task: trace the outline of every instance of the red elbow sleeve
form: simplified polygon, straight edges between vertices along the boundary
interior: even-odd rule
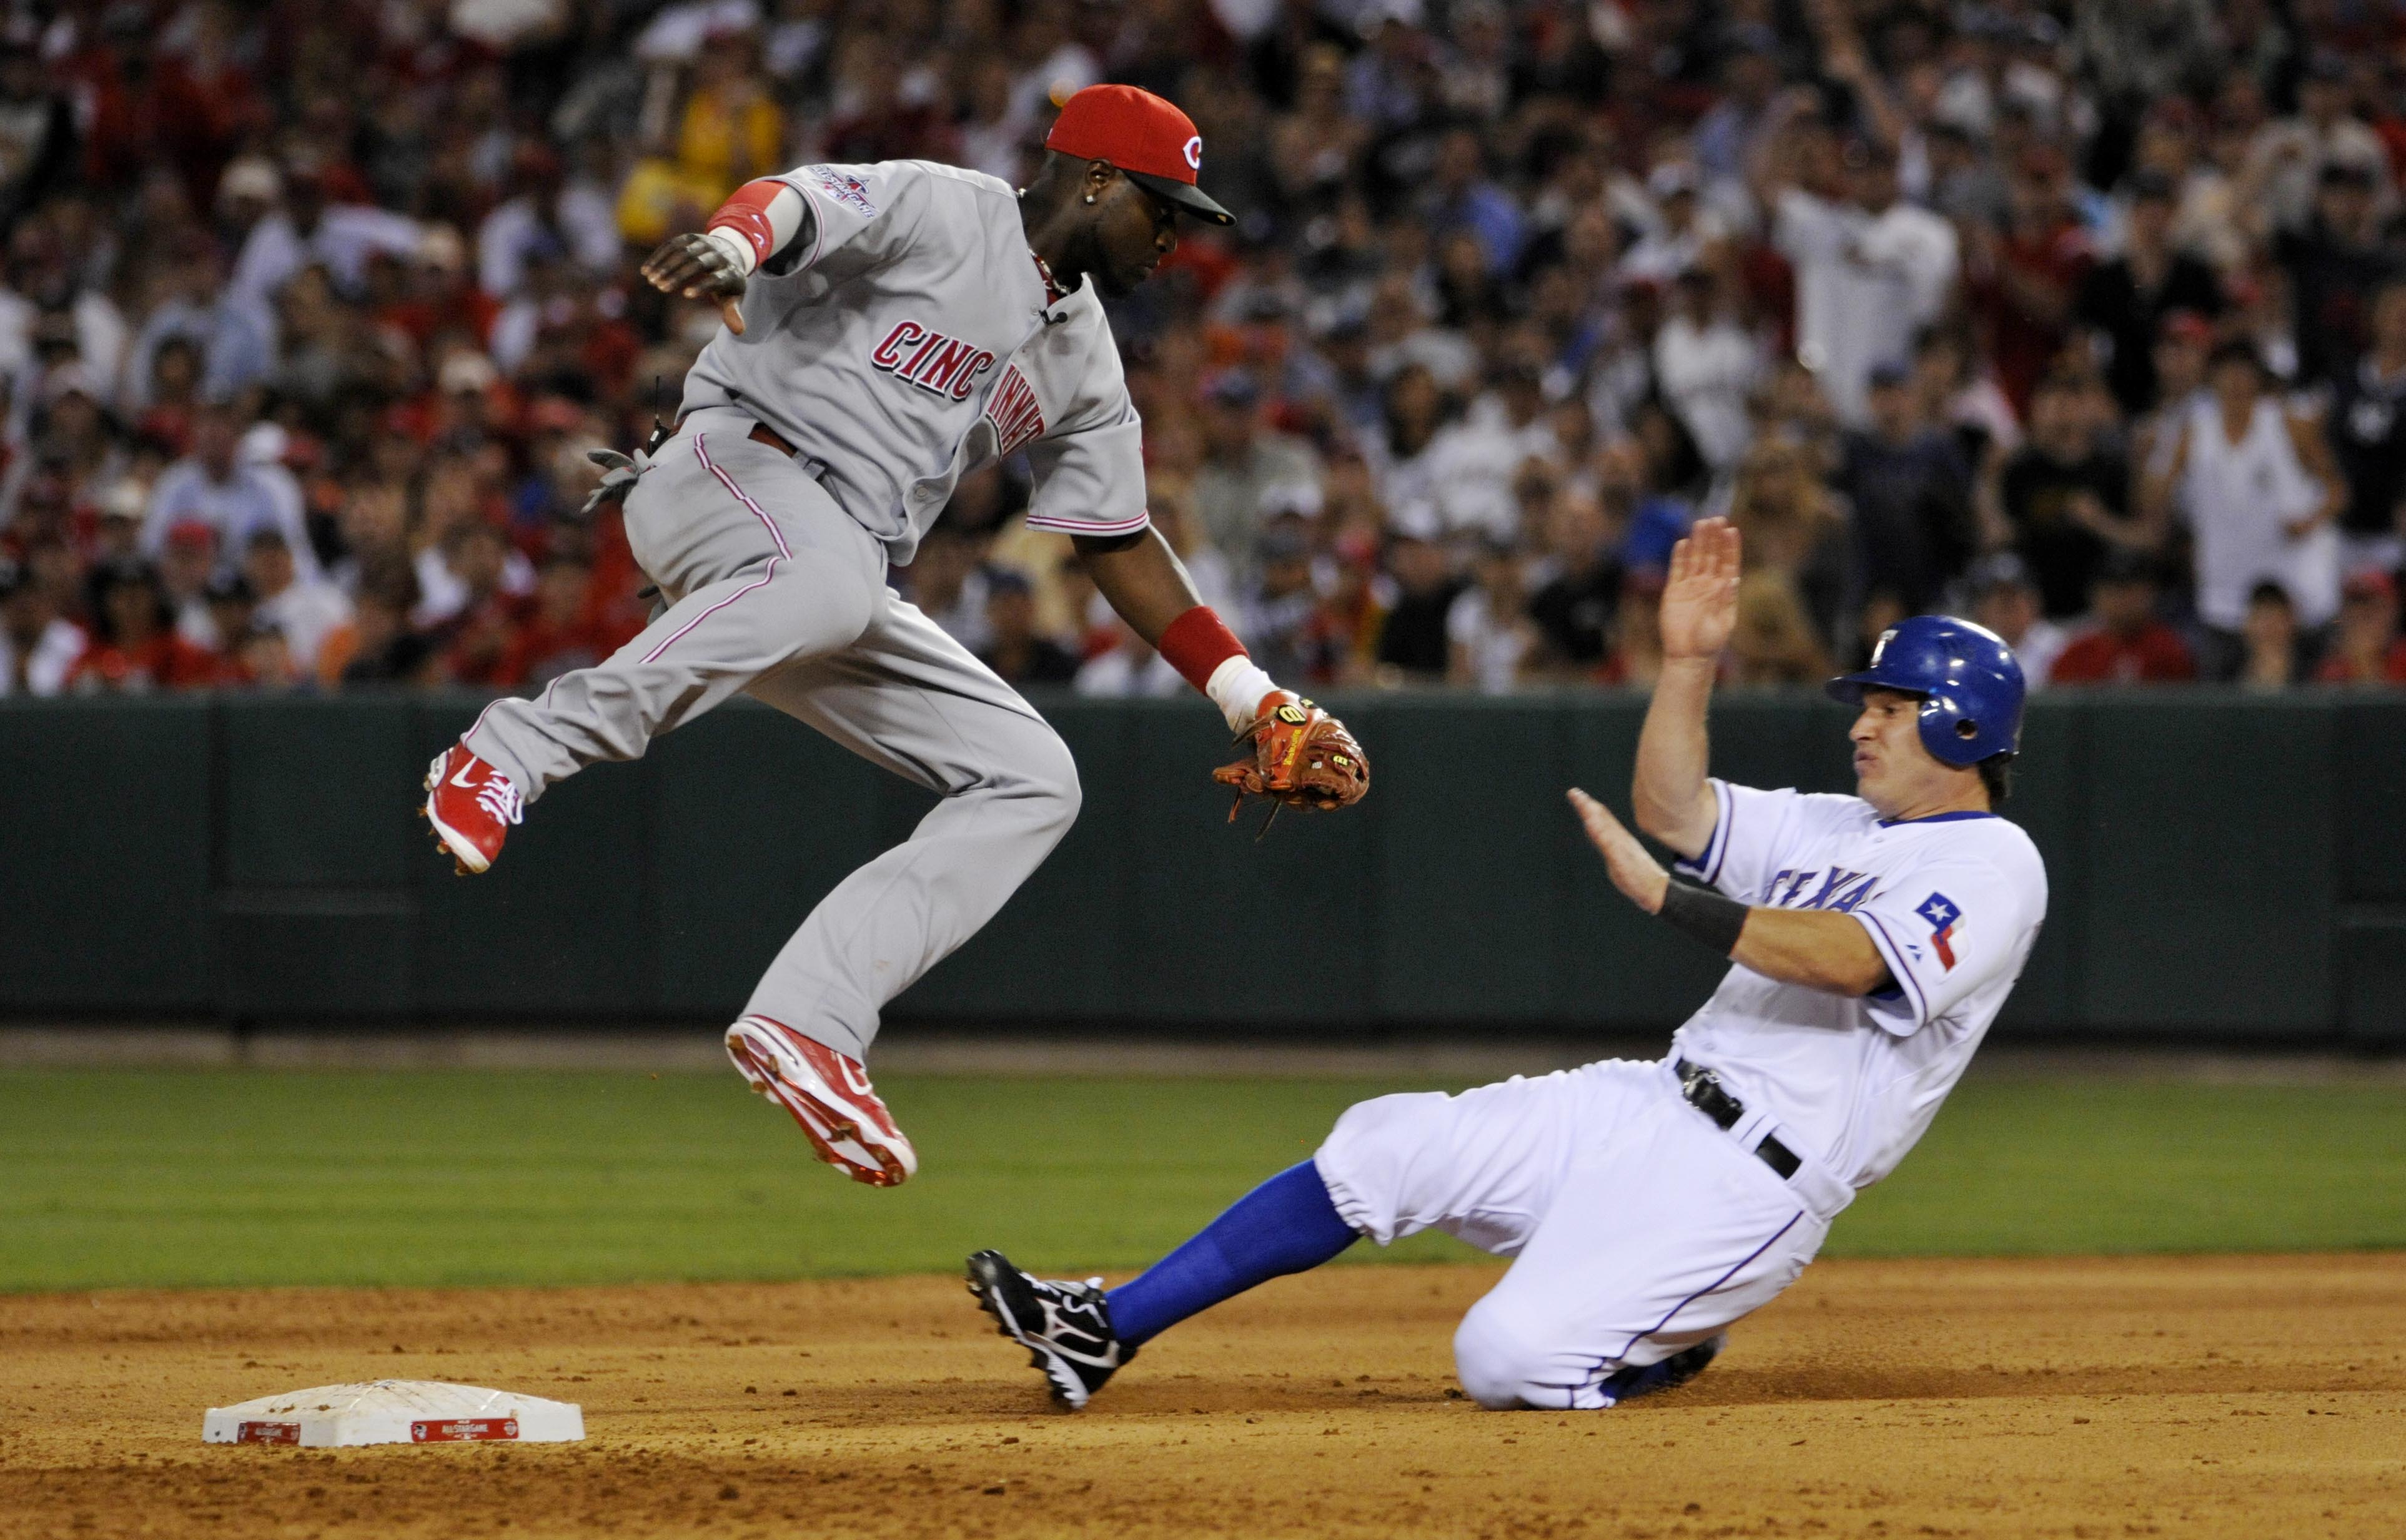
[[[1245,647],[1211,608],[1199,604],[1179,615],[1163,632],[1156,650],[1197,690],[1206,690],[1212,674],[1228,657],[1246,654]]]

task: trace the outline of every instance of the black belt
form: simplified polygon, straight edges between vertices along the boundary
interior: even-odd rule
[[[797,457],[798,452],[794,445],[767,426],[756,419],[745,436],[752,441],[771,448],[791,459]],[[681,429],[687,414],[679,416],[677,426]]]
[[[1717,1073],[1681,1059],[1675,1062],[1683,1097],[1725,1131],[1734,1127],[1745,1113],[1745,1105],[1724,1088]],[[1773,1136],[1766,1136],[1752,1151],[1783,1180],[1792,1178],[1802,1165],[1799,1157]]]

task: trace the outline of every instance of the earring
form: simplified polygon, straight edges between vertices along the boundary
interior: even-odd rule
[[[1085,203],[1090,205],[1096,204],[1096,197],[1092,194],[1087,194],[1084,199]]]

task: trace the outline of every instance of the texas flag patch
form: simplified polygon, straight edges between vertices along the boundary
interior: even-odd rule
[[[1933,892],[1915,911],[1932,925],[1932,944],[1946,969],[1950,970],[1958,963],[1954,947],[1962,940],[1960,909],[1943,894]]]

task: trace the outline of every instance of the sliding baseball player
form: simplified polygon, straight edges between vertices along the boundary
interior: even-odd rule
[[[1488,1408],[1598,1409],[1692,1378],[1721,1349],[1725,1330],[1795,1280],[1855,1192],[1889,1173],[1925,1130],[2009,995],[2045,918],[2046,874],[2029,838],[1996,813],[2017,745],[2025,682],[2006,644],[1981,627],[1940,615],[1911,618],[1884,635],[1868,669],[1830,682],[1830,694],[1853,705],[1854,797],[1748,789],[1707,777],[1706,703],[1735,618],[1739,536],[1724,520],[1706,519],[1677,547],[1661,610],[1665,660],[1640,738],[1632,796],[1639,826],[1682,858],[1676,878],[1600,803],[1574,789],[1568,796],[1618,888],[1639,908],[1732,958],[1726,978],[1656,1062],[1611,1061],[1465,1092],[1381,1096],[1347,1110],[1312,1159],[1269,1180],[1158,1264],[1118,1289],[1037,1279],[992,1250],[969,1258],[969,1286],[1003,1334],[1028,1349],[1058,1402],[1079,1407],[1147,1342],[1174,1323],[1270,1278],[1323,1264],[1366,1235],[1381,1245],[1432,1226],[1513,1261],[1499,1284],[1469,1311],[1453,1339],[1462,1387]]]

